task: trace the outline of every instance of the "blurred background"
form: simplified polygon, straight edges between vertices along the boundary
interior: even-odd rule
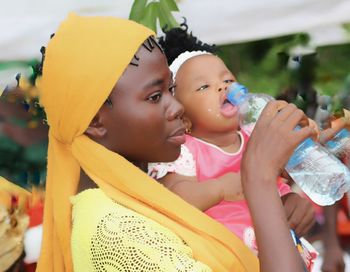
[[[343,108],[350,109],[350,0],[286,0],[282,1],[270,0],[261,1],[257,0],[221,0],[217,1],[205,0],[129,0],[16,0],[10,1],[0,0],[0,169],[0,193],[6,192],[6,196],[0,194],[0,203],[11,208],[18,207],[20,202],[12,197],[19,195],[16,190],[9,189],[1,182],[8,180],[28,190],[44,188],[46,171],[47,128],[44,114],[38,103],[35,83],[41,58],[41,47],[46,44],[60,22],[71,12],[83,15],[108,15],[132,19],[154,29],[160,37],[164,27],[170,28],[178,26],[186,19],[190,31],[202,41],[217,45],[219,49],[218,54],[237,77],[240,82],[245,85],[253,92],[263,92],[294,103],[320,124],[331,116],[342,116]],[[28,214],[33,214],[32,210],[42,212],[42,195],[38,193],[26,204],[20,208]],[[350,225],[342,225],[345,237],[350,237]],[[34,227],[40,224],[40,220],[35,218],[33,223],[28,225]],[[0,248],[0,272],[1,270],[2,254]],[[345,214],[346,222],[349,216],[348,210]],[[320,263],[315,271],[320,268]]]
[[[41,60],[40,48],[48,42],[50,36],[70,11],[85,15],[107,15],[133,19],[154,29],[161,36],[163,27],[171,28],[177,26],[186,19],[190,31],[203,42],[215,44],[219,47],[218,53],[241,82],[254,92],[264,92],[295,103],[307,113],[310,118],[319,118],[316,113],[318,105],[332,114],[342,114],[342,108],[349,108],[350,76],[350,0],[288,0],[284,1],[268,0],[263,1],[251,0],[244,1],[232,0],[224,0],[213,2],[209,0],[156,0],[152,1],[142,0],[82,0],[78,1],[64,0],[21,0],[9,1],[1,0],[0,19],[0,92],[7,88],[0,105],[0,175],[7,177],[24,187],[28,183],[43,183],[45,179],[45,166],[46,150],[44,115],[36,106],[35,95],[24,94],[18,87],[16,95],[9,95],[9,90],[17,86],[20,72],[25,90],[35,93],[33,86],[37,73],[36,69]]]

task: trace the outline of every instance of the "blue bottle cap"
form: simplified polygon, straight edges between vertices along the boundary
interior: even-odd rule
[[[231,104],[236,105],[240,104],[244,99],[244,98],[248,92],[248,90],[245,86],[238,83],[238,82],[234,82],[228,87],[227,92],[227,98],[230,102]]]

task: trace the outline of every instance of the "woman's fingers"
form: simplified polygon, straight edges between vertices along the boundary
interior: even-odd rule
[[[283,101],[272,101],[267,104],[260,117],[254,129],[248,144],[243,160],[242,169],[247,168],[247,171],[257,171],[255,163],[253,167],[253,161],[259,161],[261,168],[265,169],[265,172],[278,176],[284,168],[285,165],[295,149],[303,140],[316,134],[315,130],[309,127],[304,127],[299,130],[295,130],[295,128],[302,118],[304,118],[304,114],[292,104],[289,104]]]
[[[317,134],[316,130],[310,127],[304,127],[299,130],[296,130],[294,133],[295,137],[295,141],[298,143],[301,142],[307,138],[314,138],[318,135]]]
[[[277,101],[270,101],[265,107],[261,113],[259,120],[257,123],[257,125],[266,125],[272,121],[274,117],[278,114],[280,110],[287,106],[288,104],[287,102],[283,101],[275,100]]]

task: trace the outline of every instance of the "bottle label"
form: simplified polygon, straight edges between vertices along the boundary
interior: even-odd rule
[[[286,170],[291,169],[302,163],[305,159],[306,156],[308,152],[308,149],[314,146],[315,143],[314,142],[311,138],[308,138],[302,142],[295,150],[293,154],[289,160],[286,166]],[[297,127],[296,129],[300,129],[300,126],[299,128]]]
[[[326,143],[326,146],[329,151],[338,157],[340,157],[343,155],[349,155],[348,152],[350,152],[350,132],[346,129],[341,129],[334,137],[334,138]]]

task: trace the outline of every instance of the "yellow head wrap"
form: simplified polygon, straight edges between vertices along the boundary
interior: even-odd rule
[[[156,221],[172,230],[188,243],[193,250],[195,258],[210,266],[215,271],[258,271],[258,260],[241,241],[224,227],[188,204],[148,176],[122,157],[112,152],[88,138],[83,134],[96,113],[107,98],[115,84],[144,40],[153,34],[149,29],[130,21],[115,18],[101,17],[81,17],[72,14],[62,24],[48,45],[43,69],[41,102],[45,108],[50,128],[49,139],[48,165],[44,219],[44,236],[41,256],[37,271],[72,271],[72,261],[70,245],[71,225],[71,205],[68,198],[76,193],[81,167],[108,196],[122,204]]]

